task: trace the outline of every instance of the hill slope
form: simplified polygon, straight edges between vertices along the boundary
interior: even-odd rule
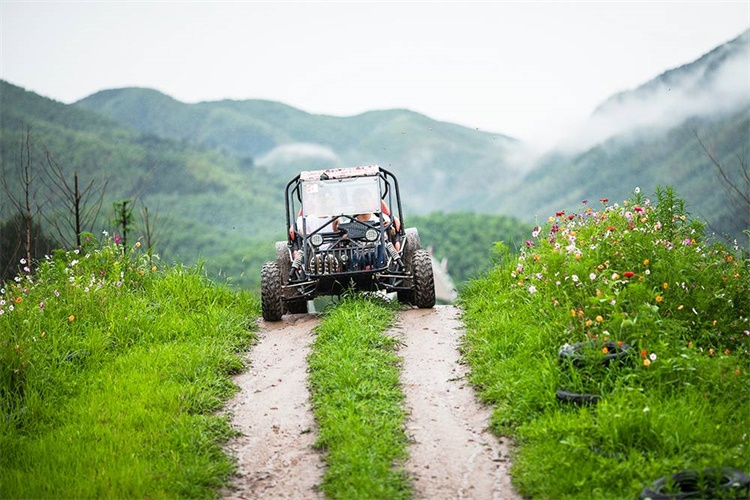
[[[313,115],[279,103],[259,100],[206,102],[195,104],[182,103],[154,90],[135,88],[102,91],[76,103],[142,131],[182,140],[194,145],[210,146],[242,158],[253,158],[255,163],[285,177],[290,177],[302,170],[366,164],[379,164],[393,171],[400,178],[405,207],[413,212],[424,213],[437,210],[471,210],[476,208],[476,193],[490,188],[496,190],[520,177],[521,171],[510,159],[519,145],[516,140],[497,134],[492,134],[433,120],[423,115],[406,110],[373,111],[350,117]]]
[[[584,199],[624,199],[637,186],[649,194],[656,185],[672,185],[686,201],[691,212],[707,220],[713,230],[737,238],[750,224],[748,212],[727,196],[726,187],[718,177],[718,171],[699,143],[698,137],[730,172],[735,182],[742,185],[741,166],[750,148],[750,79],[748,64],[750,60],[749,31],[717,48],[694,62],[669,71],[634,90],[616,95],[601,105],[577,134],[563,146],[544,157],[500,203],[505,211],[524,217],[536,215],[543,217],[562,209],[575,210]]]

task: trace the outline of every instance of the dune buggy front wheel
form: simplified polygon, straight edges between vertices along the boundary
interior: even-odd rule
[[[433,270],[431,257],[428,251],[423,249],[419,249],[414,252],[412,271],[414,276],[413,279],[414,286],[413,291],[413,304],[420,308],[431,308],[435,306],[436,299]]]
[[[282,299],[282,290],[280,269],[276,262],[269,262],[263,265],[261,272],[261,297],[262,315],[265,321],[277,321],[281,320],[284,311]]]

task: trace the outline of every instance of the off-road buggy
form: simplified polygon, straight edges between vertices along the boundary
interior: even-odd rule
[[[320,296],[339,295],[346,290],[395,292],[399,301],[423,308],[432,308],[436,302],[431,256],[421,246],[416,227],[405,229],[398,183],[393,174],[377,166],[305,171],[291,180],[285,188],[287,241],[276,242],[276,261],[264,263],[261,273],[262,316],[266,321],[279,321],[285,312],[306,313],[308,301]]]

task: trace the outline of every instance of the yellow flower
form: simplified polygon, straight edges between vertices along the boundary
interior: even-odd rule
[[[680,310],[682,310],[684,307],[684,305],[680,304],[677,309]]]
[[[155,265],[151,267],[151,270],[155,272],[156,270],[157,272],[157,268]]]
[[[604,319],[601,315],[597,315],[596,317],[596,321],[600,323],[604,321]]]
[[[712,326],[714,326],[714,328],[717,324],[717,320],[713,320],[712,322]]]
[[[669,286],[667,282],[664,282],[663,285],[662,284],[664,290],[668,289],[668,285]]]
[[[591,326],[593,322],[591,321],[593,320],[587,319],[585,323],[586,326]]]
[[[643,365],[647,367],[650,366],[651,362],[650,359],[646,358],[643,361]]]
[[[68,321],[72,323],[74,320],[75,322],[76,317],[72,314],[68,317]]]
[[[643,262],[643,265],[648,266],[649,264],[649,259],[645,259]]]
[[[709,350],[709,356],[713,356],[715,351],[713,350],[715,349],[711,348]]]
[[[136,248],[140,248],[141,246],[141,244],[139,240],[138,242],[136,242],[135,246]]]
[[[608,349],[606,346],[602,348],[603,355],[604,353],[605,355],[609,353]]]
[[[687,345],[689,347],[687,348],[692,348],[693,346],[693,342],[691,341],[689,341]]]
[[[728,348],[726,349],[725,349],[724,353],[726,356],[730,355],[730,351],[731,352]]]
[[[657,295],[655,299],[657,303],[661,303],[663,301],[663,297],[661,295]]]

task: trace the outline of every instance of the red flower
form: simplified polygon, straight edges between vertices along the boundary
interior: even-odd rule
[[[599,200],[601,204],[602,203],[608,203],[609,199],[607,198],[603,198]]]
[[[647,350],[646,349],[642,349],[641,352],[641,356],[642,358],[646,358],[647,354]]]
[[[555,213],[556,216],[559,217],[563,216],[565,213],[565,211],[560,211]]]
[[[615,231],[616,227],[614,226],[610,226],[605,229],[609,232],[611,232]]]
[[[629,271],[627,271],[623,273],[623,276],[626,278],[632,278],[635,274],[636,273]]]

